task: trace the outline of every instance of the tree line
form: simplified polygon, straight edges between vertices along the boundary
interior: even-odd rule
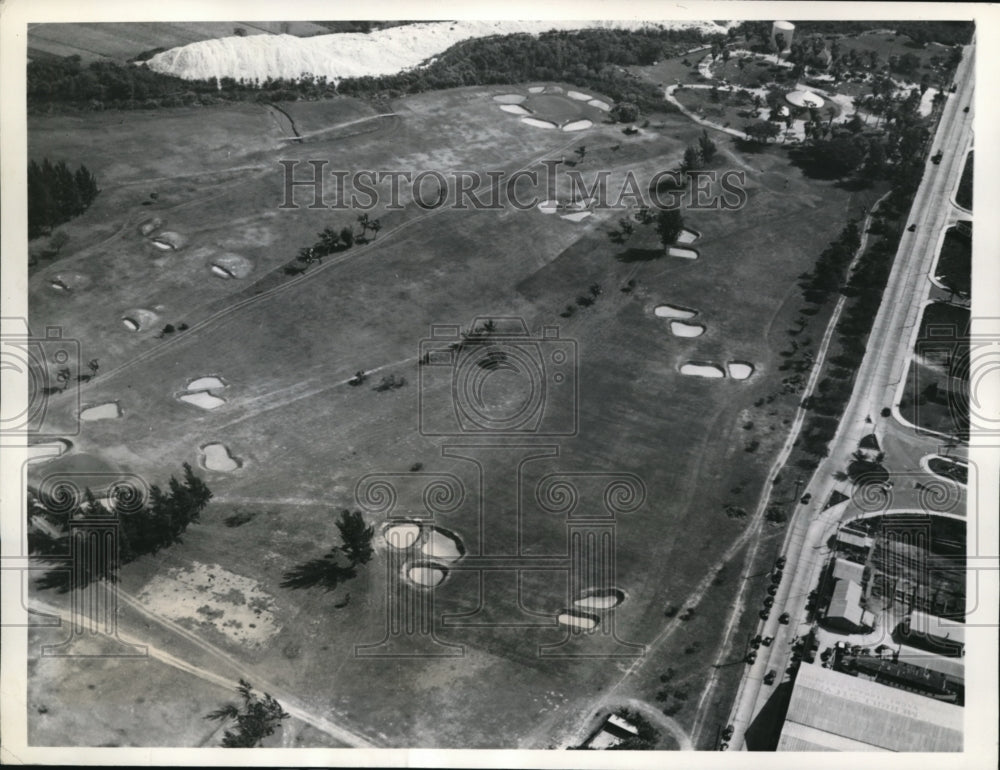
[[[28,162],[28,234],[30,239],[52,232],[53,228],[81,214],[89,207],[100,191],[95,176],[82,164],[74,173],[63,160],[53,164],[46,156],[40,164],[34,160]]]
[[[69,549],[69,522],[74,519],[110,516],[116,514],[118,541],[118,565],[126,564],[144,555],[153,554],[180,541],[189,524],[196,523],[213,494],[203,480],[195,474],[189,463],[184,463],[183,480],[171,476],[165,490],[154,484],[150,488],[148,500],[133,509],[135,490],[121,494],[110,504],[116,509],[110,512],[88,487],[84,492],[83,500],[66,508],[43,494],[29,491],[28,508],[29,520],[38,515],[61,533],[57,538],[34,527],[29,528],[28,543],[30,553],[44,560],[46,556],[65,556]],[[64,570],[54,570],[43,575],[38,582],[39,587],[69,590],[70,574]],[[74,565],[78,587],[103,576],[101,564],[82,563]]]

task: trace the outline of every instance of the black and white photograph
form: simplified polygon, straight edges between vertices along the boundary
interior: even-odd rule
[[[843,760],[813,752],[866,752],[861,767],[996,767],[1000,445],[1000,227],[995,216],[1000,135],[992,78],[1000,69],[1000,14],[995,6],[957,3],[615,3],[487,4],[167,3],[2,2],[2,422],[2,762],[12,764],[522,767],[843,767]]]

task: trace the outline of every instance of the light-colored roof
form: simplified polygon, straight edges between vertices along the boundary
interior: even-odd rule
[[[906,645],[899,645],[898,660],[944,674],[950,678],[964,683],[964,662],[962,658],[948,657],[934,654]]]
[[[864,612],[859,602],[862,596],[861,586],[856,582],[849,580],[837,580],[834,589],[827,612],[827,618],[842,618],[856,625],[862,625]]]
[[[615,714],[611,714],[608,718],[607,722],[634,735],[638,735],[638,729],[625,719]]]
[[[857,583],[861,583],[863,579],[864,569],[863,565],[840,558],[834,558],[832,564],[832,577],[837,580],[849,580]]]
[[[793,750],[804,742],[831,750],[885,749],[891,751],[962,751],[963,708],[825,668],[817,664],[802,664],[797,674],[778,750]]]
[[[836,537],[837,542],[865,549],[870,548],[873,544],[873,539],[869,537],[842,530],[838,530]]]
[[[964,624],[952,620],[941,618],[914,609],[910,616],[909,625],[911,634],[919,634],[940,639],[947,639],[962,644],[965,640],[965,628]]]

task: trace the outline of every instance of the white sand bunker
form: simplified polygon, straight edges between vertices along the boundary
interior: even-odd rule
[[[30,445],[28,447],[28,462],[43,462],[51,460],[64,454],[71,449],[73,445],[72,441],[63,438],[59,438],[54,440]]]
[[[155,218],[149,219],[140,224],[139,229],[140,234],[144,236],[148,236],[163,225],[163,220],[157,217]]]
[[[178,250],[184,247],[187,243],[187,238],[176,232],[170,231],[164,231],[151,239],[152,244],[156,247],[162,250]]]
[[[677,243],[684,244],[690,244],[697,240],[700,237],[700,233],[687,229],[682,229],[676,240]]]
[[[420,551],[427,556],[449,562],[458,560],[464,555],[465,549],[458,536],[451,532],[437,527],[426,527],[422,533],[424,541]]]
[[[750,363],[735,361],[727,363],[727,368],[729,376],[734,379],[741,380],[748,379],[752,374],[755,368]]]
[[[516,94],[504,94],[500,95],[494,95],[493,100],[499,103],[509,105],[516,105],[524,102],[526,98],[524,95]]]
[[[83,409],[80,413],[80,418],[85,421],[93,421],[105,419],[115,419],[121,417],[121,410],[117,402],[111,402],[94,406]]]
[[[690,362],[681,366],[680,370],[682,374],[710,378],[724,378],[725,374],[724,370],[716,364]]]
[[[521,115],[528,115],[532,114],[528,110],[521,106],[516,104],[502,104],[500,107],[501,110],[512,114]]]
[[[434,587],[439,585],[446,579],[449,570],[443,565],[432,562],[417,562],[405,564],[403,570],[405,577],[417,585],[423,587]]]
[[[534,127],[546,129],[554,129],[559,127],[553,122],[530,117],[522,117],[521,121],[526,124]]]
[[[697,251],[691,249],[679,247],[670,247],[668,250],[668,256],[677,257],[688,259],[697,259],[699,255]]]
[[[382,534],[387,544],[391,547],[400,550],[404,550],[410,548],[419,540],[421,532],[418,524],[411,522],[402,522],[404,523],[391,524],[384,529]]]
[[[84,288],[90,285],[91,281],[90,277],[82,273],[71,271],[65,271],[53,275],[49,281],[51,288],[61,292],[68,292]]]
[[[123,324],[131,331],[137,332],[146,329],[153,328],[158,319],[158,315],[151,310],[139,308],[126,310],[123,314],[122,319]]]
[[[150,581],[137,599],[152,613],[165,616],[189,627],[210,627],[234,642],[252,647],[261,647],[281,630],[274,615],[275,605],[272,597],[260,589],[256,581],[225,570],[218,565],[209,565],[193,562],[188,568],[174,568]]]
[[[253,263],[247,258],[237,254],[231,253],[226,253],[211,260],[211,271],[217,276],[226,279],[242,279],[248,277],[253,269]]]
[[[624,592],[616,588],[608,589],[588,589],[584,591],[581,598],[574,601],[574,605],[583,609],[604,610],[614,608],[623,602],[625,598]]]
[[[573,628],[583,630],[591,630],[597,627],[599,620],[597,616],[587,613],[580,612],[573,610],[566,610],[557,616],[558,623]]]
[[[593,125],[592,121],[586,119],[574,121],[566,124],[562,127],[562,131],[570,132],[582,130],[589,128]]]
[[[693,310],[686,308],[665,304],[661,304],[654,309],[654,314],[658,317],[682,319],[689,319],[695,317],[698,311]]]
[[[583,101],[588,101],[592,98],[591,95],[586,94],[578,91],[571,91],[573,90],[567,92],[567,96],[572,99]]]
[[[547,214],[555,213],[559,205],[557,200],[546,200],[539,203],[537,207],[542,213]]]
[[[217,376],[205,376],[193,380],[188,383],[187,392],[178,396],[179,400],[209,410],[214,409],[227,402],[224,399],[208,391],[224,389],[227,385]]]
[[[202,464],[206,469],[215,471],[228,472],[239,469],[242,465],[242,461],[233,456],[226,445],[219,443],[210,443],[201,447],[203,458]]]
[[[611,105],[604,101],[597,99],[592,99],[588,101],[588,105],[595,107],[603,111],[610,111]]]
[[[574,222],[578,222],[592,215],[590,211],[582,211],[574,213],[571,214],[561,215],[561,218],[567,220]]]
[[[705,331],[705,326],[698,324],[688,323],[681,321],[672,321],[670,324],[670,330],[673,335],[679,337],[691,338],[701,336]]]
[[[200,392],[196,393],[187,393],[179,396],[180,400],[207,410],[212,410],[226,403],[225,399],[213,395],[207,392]]]
[[[528,89],[529,93],[536,94],[545,92],[545,86],[533,86]]]

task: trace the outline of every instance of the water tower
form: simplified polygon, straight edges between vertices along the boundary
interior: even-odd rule
[[[772,26],[770,41],[773,47],[777,50],[776,36],[780,33],[783,37],[783,46],[782,51],[789,50],[791,45],[795,28],[794,24],[786,21],[775,21]]]

